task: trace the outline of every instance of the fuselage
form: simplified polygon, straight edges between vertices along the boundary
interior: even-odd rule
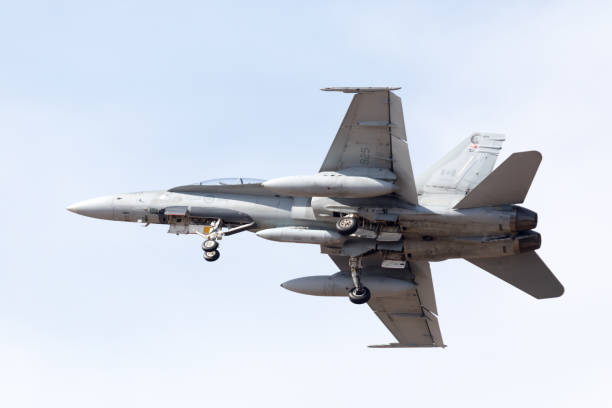
[[[69,210],[87,216],[109,220],[150,224],[169,224],[171,233],[203,233],[212,220],[221,219],[227,227],[253,223],[249,231],[258,233],[261,237],[277,241],[320,244],[323,252],[332,255],[350,254],[349,248],[357,246],[364,251],[402,252],[408,259],[433,261],[451,258],[472,258],[510,255],[539,248],[540,235],[531,231],[537,224],[537,214],[521,207],[510,205],[459,210],[433,205],[410,205],[392,196],[361,198],[295,197],[269,194],[193,193],[166,191],[148,191],[107,196],[84,201],[70,206]],[[348,238],[335,235],[334,226],[339,218],[348,214],[355,214],[363,220],[360,230]]]

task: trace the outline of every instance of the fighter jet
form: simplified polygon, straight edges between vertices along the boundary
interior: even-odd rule
[[[320,245],[321,253],[329,255],[340,271],[334,274],[302,277],[285,282],[280,286],[291,291],[315,296],[346,296],[354,304],[367,304],[396,338],[398,342],[370,347],[445,347],[442,338],[429,262],[461,257],[482,269],[538,299],[562,296],[564,288],[534,250],[541,246],[541,235],[533,230],[537,224],[537,213],[517,205],[524,201],[542,158],[538,151],[516,152],[493,171],[505,137],[495,133],[476,133],[466,138],[418,178],[414,179],[407,142],[401,100],[393,91],[400,88],[370,87],[366,88],[326,88],[322,90],[355,94],[320,170],[314,174],[264,180],[244,178],[214,179],[163,190],[112,195],[83,201],[69,206],[68,210],[81,215],[108,220],[169,225],[169,233],[201,235],[204,261],[213,262],[220,258],[219,240],[246,231],[272,241]]]

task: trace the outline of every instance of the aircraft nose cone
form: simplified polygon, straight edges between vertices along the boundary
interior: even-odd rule
[[[77,214],[95,218],[111,220],[113,219],[113,196],[106,196],[87,200],[75,203],[67,207],[67,210]]]

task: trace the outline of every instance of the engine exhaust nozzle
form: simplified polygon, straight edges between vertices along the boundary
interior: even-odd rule
[[[537,226],[538,218],[537,213],[522,207],[518,206],[514,206],[514,213],[512,217],[511,226],[512,232],[516,232],[532,230]]]
[[[517,245],[518,243],[518,253],[522,253],[536,250],[541,247],[541,235],[534,231],[528,231],[521,234],[516,237]]]

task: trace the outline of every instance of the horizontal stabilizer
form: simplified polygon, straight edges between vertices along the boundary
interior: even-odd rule
[[[528,151],[526,152],[514,153],[461,200],[454,208],[459,209],[472,208],[498,205],[522,203],[525,199],[542,158],[541,154],[536,151]]]
[[[527,252],[522,254],[492,258],[470,259],[466,260],[538,299],[552,298],[561,296],[564,292],[564,288],[547,266],[535,252]]]

